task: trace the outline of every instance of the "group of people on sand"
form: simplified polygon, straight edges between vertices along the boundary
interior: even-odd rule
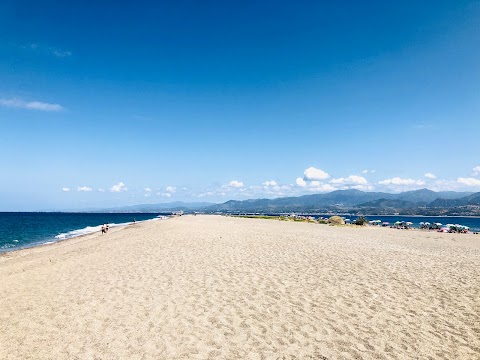
[[[105,224],[101,226],[101,232],[102,234],[106,234],[107,233],[109,229],[109,225],[107,224]]]

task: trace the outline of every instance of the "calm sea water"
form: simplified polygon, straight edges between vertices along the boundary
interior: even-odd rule
[[[163,213],[138,214],[140,213],[0,213],[0,252],[10,251],[56,241],[95,232],[100,230],[102,224],[108,223],[110,227],[125,225],[132,222],[134,218],[138,222],[153,219],[160,215],[167,215]]]
[[[469,227],[472,232],[480,232],[480,218],[476,217],[437,217],[415,216],[387,215],[365,215],[364,217],[368,220],[379,220],[383,222],[389,222],[392,224],[397,221],[413,222],[413,227],[419,227],[420,222],[440,223],[444,225],[449,224],[457,224]],[[333,215],[329,214],[305,214],[305,216],[314,216],[315,218],[322,217],[328,218]],[[359,216],[344,215],[340,215],[347,219],[354,220]],[[278,216],[284,214],[271,213],[273,214],[265,214],[267,215]],[[299,215],[303,215],[300,212]]]
[[[413,216],[404,216],[394,215],[390,216],[372,215],[365,215],[365,218],[370,221],[371,220],[380,220],[383,222],[389,222],[392,224],[397,221],[413,222],[413,227],[419,227],[419,222],[440,223],[444,225],[449,224],[457,224],[469,227],[474,232],[480,231],[480,218],[468,217],[435,217]],[[354,221],[357,217],[357,216],[343,216]],[[325,217],[329,217],[328,215],[324,215]]]

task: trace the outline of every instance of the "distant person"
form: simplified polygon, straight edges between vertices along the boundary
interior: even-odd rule
[[[102,235],[106,233],[106,230],[104,225],[101,226],[101,231]]]
[[[133,218],[133,224],[137,223],[136,222],[135,218]]]
[[[109,224],[106,224],[105,227],[105,233],[107,233],[109,229]]]

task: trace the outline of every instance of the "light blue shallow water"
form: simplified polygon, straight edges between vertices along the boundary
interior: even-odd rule
[[[108,223],[110,227],[113,227],[130,223],[134,220],[138,222],[156,218],[160,213],[141,214],[137,213],[0,213],[0,252],[5,252],[38,245],[99,231],[102,224]]]

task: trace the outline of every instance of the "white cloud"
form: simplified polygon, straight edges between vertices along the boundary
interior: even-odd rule
[[[118,192],[127,191],[128,189],[124,183],[123,182],[119,182],[118,184],[112,186],[110,189],[111,192]]]
[[[62,190],[64,192],[69,192],[70,190],[71,189],[67,187],[63,187]]]
[[[421,180],[405,179],[400,178],[398,177],[394,177],[394,178],[383,180],[378,182],[378,184],[383,185],[418,185],[420,186],[425,185],[425,182]]]
[[[92,190],[93,189],[87,186],[80,186],[82,187],[78,187],[77,190],[77,191],[82,192],[91,192]]]
[[[143,189],[145,190],[143,191],[147,192],[151,192],[152,191],[151,188],[147,188],[149,187]]]
[[[13,98],[15,99],[0,99],[0,106],[5,107],[16,108],[20,108],[34,110],[53,112],[57,112],[65,109],[61,105],[42,102],[36,101],[29,102]]]
[[[375,188],[371,185],[365,184],[367,185],[354,185],[349,187],[350,189],[354,189],[364,191],[371,191]]]
[[[307,184],[305,180],[299,177],[299,178],[296,179],[296,184],[301,187],[305,187]]]
[[[169,193],[175,193],[176,191],[176,187],[172,186],[167,186],[166,188],[166,192]]]
[[[55,47],[50,47],[43,44],[40,44],[32,43],[26,46],[20,46],[25,49],[30,49],[38,54],[42,54],[53,55],[57,57],[68,57],[72,55],[72,52],[67,50],[60,49]]]
[[[480,181],[479,179],[471,178],[458,178],[457,181],[459,183],[468,186],[480,186]]]
[[[308,167],[304,172],[304,180],[321,180],[326,179],[330,177],[330,175],[322,170],[314,167]]]
[[[240,188],[244,187],[244,186],[243,182],[235,180],[233,180],[229,182],[228,186],[231,187],[236,188]]]
[[[480,174],[480,166],[477,166],[473,168],[474,175],[476,176]]]
[[[215,195],[215,193],[211,191],[203,193],[202,193],[196,196],[200,198],[201,198],[209,196],[211,196]]]
[[[436,175],[435,175],[431,173],[426,173],[425,172],[424,177],[431,179],[436,179]]]
[[[98,192],[105,192],[105,189],[101,188],[100,189],[99,187]]]
[[[173,195],[170,193],[157,193],[157,195],[168,198],[169,198]]]
[[[336,184],[342,184],[361,185],[366,185],[368,182],[364,177],[355,175],[351,175],[346,178],[341,177],[343,178],[333,179],[329,183]]]
[[[272,180],[268,181],[265,181],[262,185],[269,187],[273,186],[277,186],[278,185],[276,181]]]
[[[63,50],[54,48],[50,48],[51,53],[56,56],[59,57],[68,57],[72,55],[72,52],[70,51]]]
[[[368,174],[369,170],[366,169],[361,172],[363,174]]]

